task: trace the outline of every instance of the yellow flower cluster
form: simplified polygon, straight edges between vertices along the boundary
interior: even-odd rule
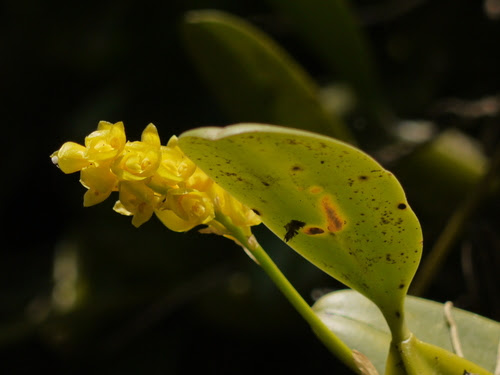
[[[217,221],[217,217],[229,218],[233,224],[241,228],[250,236],[250,226],[260,224],[260,218],[250,209],[232,197],[187,158],[178,146],[176,136],[171,137],[166,146],[162,146],[156,127],[150,123],[144,130],[140,141],[131,142],[126,140],[123,122],[112,124],[101,120],[96,131],[85,137],[85,146],[68,141],[57,151],[51,155],[52,160],[65,174],[80,171],[80,182],[88,189],[84,196],[84,206],[91,206],[106,200],[114,190],[119,192],[119,198],[114,207],[115,212],[133,217],[132,224],[138,227],[151,218],[154,213],[166,227],[174,231],[182,232],[203,224],[208,226],[204,231],[225,235],[229,235],[224,225]]]

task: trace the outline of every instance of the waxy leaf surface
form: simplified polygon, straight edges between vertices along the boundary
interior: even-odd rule
[[[193,161],[226,190],[258,213],[266,226],[304,257],[330,275],[365,295],[377,304],[388,318],[403,320],[403,299],[420,260],[422,243],[421,229],[417,219],[410,208],[400,185],[394,176],[366,154],[349,145],[331,138],[304,131],[267,125],[242,124],[221,128],[202,128],[189,131],[180,136],[180,147]]]
[[[352,349],[360,351],[368,357],[382,375],[384,372],[391,336],[388,326],[383,317],[374,304],[358,293],[349,289],[330,293],[320,298],[312,308],[327,326]],[[496,364],[497,350],[500,339],[500,323],[457,308],[452,308],[452,315],[457,325],[458,335],[460,339],[465,358],[493,372]],[[450,330],[444,315],[444,304],[411,296],[408,296],[405,301],[406,319],[410,330],[421,340],[453,352],[450,335]]]

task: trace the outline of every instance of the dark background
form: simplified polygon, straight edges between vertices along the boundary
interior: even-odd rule
[[[54,1],[4,0],[0,6],[0,109],[3,135],[1,201],[3,247],[0,252],[0,373],[23,374],[32,372],[118,374],[189,374],[201,371],[208,374],[310,372],[317,371],[341,373],[341,369],[262,272],[233,243],[212,235],[170,233],[155,218],[136,230],[127,218],[112,212],[113,199],[85,210],[81,204],[84,191],[76,175],[66,176],[51,164],[49,155],[68,139],[80,143],[96,127],[99,120],[124,121],[128,139],[138,139],[143,128],[153,121],[165,143],[172,134],[203,125],[227,125],[228,121],[197,74],[182,45],[178,27],[185,10],[215,8],[242,16],[280,41],[321,83],[332,78],[282,19],[265,1],[174,1],[154,2],[116,1]],[[456,116],[435,117],[436,104],[448,97],[470,100],[497,95],[500,85],[500,21],[486,15],[481,1],[444,1],[352,2],[371,43],[389,101],[400,118],[436,119],[441,128],[456,126],[483,144],[486,153],[490,155],[498,141],[499,113],[467,120]],[[498,320],[500,313],[498,298],[498,201],[480,205],[428,297],[441,301],[451,299],[460,306]],[[342,287],[300,259],[262,228],[257,230],[276,261],[310,303],[319,292]],[[64,276],[72,280],[77,299],[73,309],[66,311],[53,300]],[[463,275],[463,248],[473,249],[472,280]],[[428,249],[437,230],[424,225]],[[69,264],[70,276],[54,271],[58,264]]]

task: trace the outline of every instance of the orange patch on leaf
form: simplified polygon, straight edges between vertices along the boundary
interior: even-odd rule
[[[319,186],[312,186],[309,188],[309,192],[313,194],[318,194],[322,192],[323,190],[323,188]]]
[[[321,201],[321,205],[325,214],[327,221],[327,229],[331,232],[337,232],[342,230],[344,223],[343,219],[339,215],[336,209],[331,200],[329,196],[324,196]]]

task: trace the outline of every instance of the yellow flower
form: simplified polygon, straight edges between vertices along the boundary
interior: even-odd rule
[[[80,175],[80,181],[88,190],[84,196],[84,206],[86,207],[94,205],[102,202],[109,197],[112,191],[116,190],[118,181],[115,175],[111,171],[109,165],[98,166],[100,167],[89,166],[82,169]]]
[[[123,215],[129,216],[133,215],[132,224],[136,227],[138,227],[150,219],[154,211],[155,206],[158,204],[159,198],[155,196],[153,191],[141,182],[136,182],[122,181],[119,186],[119,199],[115,204],[113,208],[115,211]]]
[[[194,172],[196,168],[195,164],[191,160],[187,158],[177,145],[177,137],[173,136],[170,140],[167,145],[160,148],[161,156],[161,160],[158,168],[148,184],[152,189],[161,194],[166,194],[169,188],[178,187],[178,184],[188,179]]]
[[[213,202],[211,198],[205,193],[194,190],[184,189],[173,189],[168,192],[165,202],[155,211],[156,216],[160,219],[165,226],[172,230],[180,232],[189,230],[199,225],[208,223],[214,219],[215,215]]]
[[[213,185],[214,185],[214,181],[200,169],[197,167],[193,174],[184,182],[184,186],[189,189],[194,189],[205,192],[210,190]]]
[[[158,168],[160,163],[160,141],[156,127],[150,123],[143,132],[141,141],[131,142],[126,142],[123,152],[114,162],[111,168],[113,172],[120,180],[131,181],[140,181],[152,176]]]
[[[246,234],[251,235],[250,227],[261,222],[259,217],[250,209],[235,199],[219,186],[187,157],[179,147],[177,137],[172,136],[166,146],[162,146],[156,127],[150,123],[142,133],[141,141],[127,142],[123,122],[112,124],[101,120],[96,131],[85,138],[85,146],[72,142],[67,142],[57,151],[51,155],[52,160],[65,174],[80,171],[80,182],[88,189],[84,196],[84,206],[91,206],[102,202],[114,191],[119,191],[119,198],[114,207],[115,212],[132,217],[132,224],[137,227],[150,219],[153,213],[170,229],[178,232],[187,231],[199,225],[208,225],[204,231],[220,234],[232,238],[223,223],[228,221],[244,230]]]
[[[85,138],[86,154],[87,160],[98,163],[116,158],[121,153],[124,148],[126,140],[125,132],[123,122],[118,122],[114,124],[100,120],[97,130],[93,132]]]
[[[237,200],[218,185],[214,183],[209,193],[215,203],[215,210],[230,218],[233,224],[242,228],[248,229],[249,227],[257,225],[261,223],[260,217],[251,209]]]
[[[73,173],[80,170],[85,167],[86,167],[91,163],[85,158],[86,152],[86,148],[83,146],[73,142],[65,142],[58,151],[54,152],[51,156],[53,163],[57,165],[65,174]]]

